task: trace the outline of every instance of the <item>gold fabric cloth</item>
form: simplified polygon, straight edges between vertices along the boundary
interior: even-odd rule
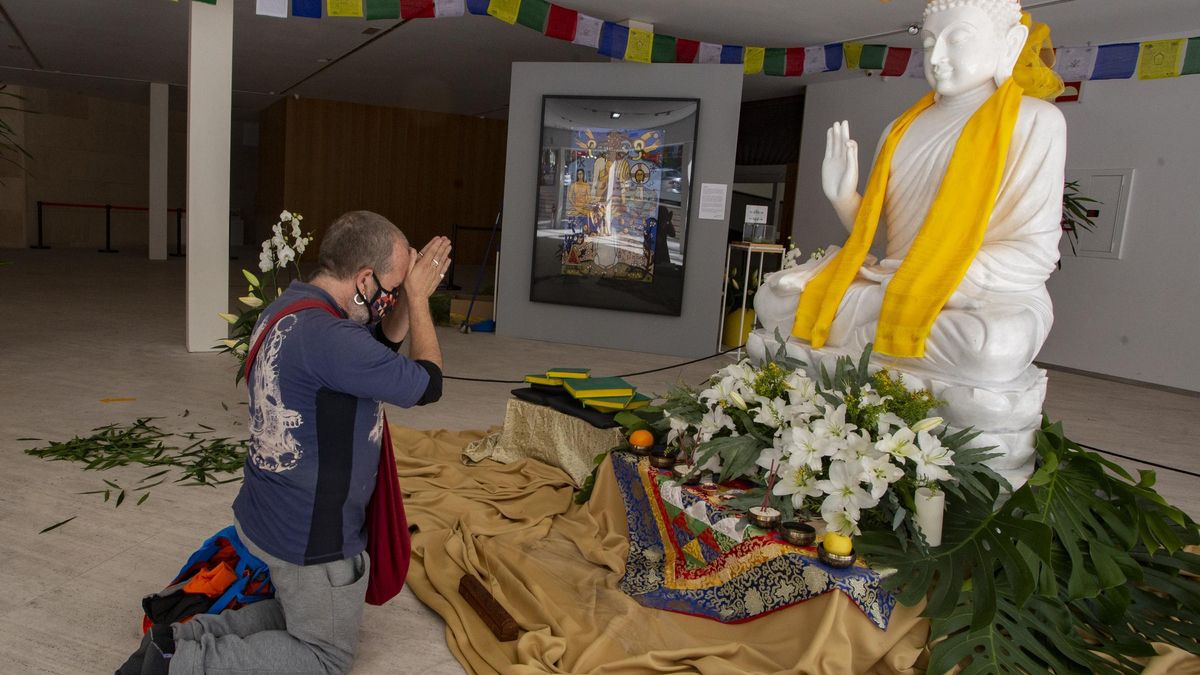
[[[643,607],[616,587],[623,574],[628,545],[623,503],[607,460],[600,470],[591,503],[575,506],[572,480],[561,470],[533,460],[465,465],[458,459],[464,446],[485,436],[483,432],[422,432],[392,426],[392,435],[409,522],[420,528],[413,538],[413,559],[407,583],[417,596],[446,620],[449,648],[470,673],[645,673],[696,672],[706,674],[759,673],[913,673],[927,636],[927,625],[913,608],[897,606],[887,631],[881,631],[844,595],[836,591],[743,624],[732,625]],[[518,640],[500,644],[457,591],[461,576],[468,572],[478,577],[522,627]]]
[[[620,443],[623,437],[619,428],[597,429],[583,420],[547,407],[511,398],[507,404],[505,420],[501,431],[490,434],[482,440],[468,444],[461,454],[472,462],[479,462],[488,458],[505,464],[525,459],[534,459],[561,469],[567,474],[575,487],[580,487],[592,470],[595,457],[607,452]]]

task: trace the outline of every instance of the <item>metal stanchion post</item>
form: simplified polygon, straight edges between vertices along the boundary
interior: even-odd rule
[[[37,244],[30,248],[37,249],[46,249],[51,248],[43,242],[43,202],[39,200],[37,203]]]
[[[106,222],[105,226],[106,230],[105,234],[106,240],[105,248],[98,251],[100,252],[115,253],[117,251],[111,247],[111,220],[112,208],[111,204],[105,204],[105,210]]]

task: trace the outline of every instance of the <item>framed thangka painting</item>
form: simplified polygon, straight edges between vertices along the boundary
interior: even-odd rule
[[[671,315],[681,315],[692,170],[699,105],[698,99],[671,99],[547,96],[543,97],[542,131],[538,163],[536,217],[531,293],[532,301]]]

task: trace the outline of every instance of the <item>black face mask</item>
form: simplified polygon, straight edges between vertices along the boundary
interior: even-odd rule
[[[391,311],[396,303],[398,294],[396,289],[388,290],[384,290],[380,281],[373,271],[372,275],[377,286],[377,290],[365,304],[368,306],[368,325],[373,325],[382,321]]]

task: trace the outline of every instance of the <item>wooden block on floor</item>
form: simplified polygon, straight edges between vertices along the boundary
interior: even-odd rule
[[[519,634],[519,628],[515,620],[498,602],[479,580],[469,574],[465,574],[460,581],[459,593],[477,613],[497,638],[503,642],[515,640]]]

